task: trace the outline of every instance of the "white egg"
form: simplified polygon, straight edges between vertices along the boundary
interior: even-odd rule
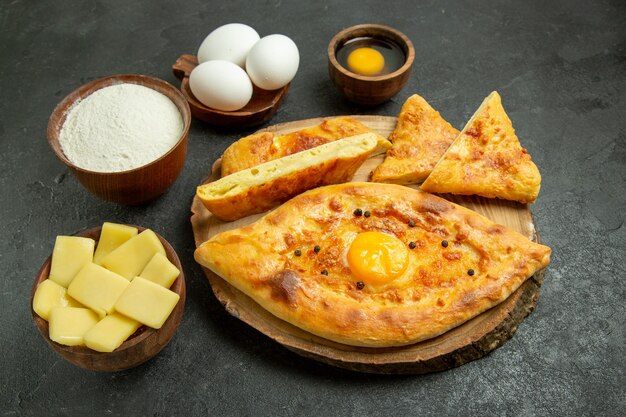
[[[246,61],[246,70],[253,83],[260,88],[267,90],[273,90],[278,89],[288,84],[294,77],[297,71],[299,64],[299,52],[297,46],[291,39],[284,35],[274,34],[265,37],[261,39],[253,46],[248,55]]]
[[[253,88],[251,81],[245,71],[240,67],[232,62],[220,60],[206,61],[194,68],[189,77],[189,85],[194,96],[205,105],[212,108],[224,111],[231,111],[238,110],[245,106],[250,100],[252,96]]]
[[[247,55],[252,47],[260,38],[257,32],[251,27],[244,24],[236,23],[231,23],[219,27],[210,33],[204,40],[200,46],[197,55],[199,64],[211,60],[224,60],[232,62],[244,68]]]

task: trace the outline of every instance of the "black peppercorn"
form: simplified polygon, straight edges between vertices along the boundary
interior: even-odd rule
[[[356,288],[360,290],[361,290],[365,287],[365,283],[362,281],[358,281],[356,284]]]
[[[369,211],[365,211],[363,214],[365,218],[366,217],[367,218],[371,216],[371,213]]]
[[[322,270],[321,273],[323,275],[328,276],[328,271],[326,270]]]
[[[411,227],[415,227],[416,224],[415,223],[412,219],[408,221],[408,226]]]
[[[300,249],[296,249],[294,252],[294,255],[297,256],[301,256],[302,253]]]
[[[411,241],[408,246],[409,246],[410,249],[415,249],[416,245],[416,243],[412,241]]]
[[[318,245],[317,244],[314,248],[314,252],[317,253],[319,253],[321,249],[322,248]]]
[[[473,276],[475,273],[476,272],[472,269],[469,269],[467,273],[468,273],[469,276]]]
[[[441,244],[444,248],[447,247],[448,247],[448,241],[444,240],[441,242]]]
[[[357,216],[361,216],[363,213],[362,209],[358,208],[354,211],[354,215]]]

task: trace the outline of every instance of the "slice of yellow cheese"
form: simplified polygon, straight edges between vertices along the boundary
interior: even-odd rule
[[[49,279],[50,279],[63,287],[67,288],[72,280],[81,268],[86,264],[92,262],[94,252],[95,242],[93,239],[74,236],[57,236],[53,251]]]
[[[170,262],[168,258],[160,253],[156,253],[143,270],[139,276],[169,289],[179,275],[181,273],[176,266]]]
[[[83,307],[81,304],[69,296],[66,289],[50,279],[46,279],[39,284],[33,297],[33,309],[39,316],[45,320],[49,320],[50,311],[55,307]]]
[[[167,319],[180,298],[178,294],[144,278],[137,276],[131,282],[119,298],[115,304],[115,310],[124,315],[150,327],[157,329],[161,328],[164,323]]]
[[[138,234],[137,228],[130,226],[115,223],[105,222],[102,226],[100,237],[97,245],[93,259],[93,262],[101,265],[102,259],[112,251],[131,238]]]
[[[83,335],[98,322],[98,317],[95,312],[87,308],[65,307],[55,307],[50,311],[49,330],[49,336],[51,340],[64,345],[72,346],[83,345]]]
[[[118,298],[129,284],[129,281],[123,277],[96,264],[90,263],[81,269],[68,288],[68,294],[81,303],[95,311],[101,318],[113,312],[113,307]]]
[[[152,230],[147,229],[128,240],[103,258],[101,262],[102,266],[130,280],[139,275],[148,263],[156,253],[160,253],[165,256],[167,255],[158,237]]]
[[[111,352],[115,350],[137,330],[142,324],[136,321],[118,313],[114,313],[106,316],[84,334],[84,344],[88,347],[99,352]]]

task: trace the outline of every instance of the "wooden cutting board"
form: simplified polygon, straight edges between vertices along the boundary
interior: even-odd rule
[[[519,324],[534,308],[537,302],[543,277],[542,270],[529,279],[504,302],[440,336],[408,346],[389,348],[367,348],[350,346],[334,342],[309,333],[274,316],[246,295],[209,270],[203,268],[217,299],[223,304],[228,312],[289,349],[303,356],[336,366],[363,372],[394,374],[420,374],[448,369],[482,357],[500,346],[514,334]],[[470,196],[442,195],[446,199],[476,211],[495,222],[517,231],[535,241],[540,240],[530,211],[527,205],[501,200]],[[193,199],[191,220],[196,247],[217,233],[250,224],[264,215],[254,215],[232,222],[223,222],[214,218],[197,197]],[[397,118],[381,116],[351,116],[387,137],[395,127]],[[263,130],[282,134],[320,124],[323,119],[317,118],[274,125]],[[370,173],[383,159],[382,155],[369,159],[354,176],[354,181],[367,181]],[[214,165],[210,176],[204,183],[219,178],[220,159]]]

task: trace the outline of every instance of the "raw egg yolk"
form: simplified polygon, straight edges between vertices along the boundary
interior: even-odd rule
[[[382,54],[375,49],[368,47],[363,47],[354,50],[349,55],[347,59],[347,64],[350,70],[359,74],[369,76],[378,74],[383,70],[385,62]]]
[[[406,270],[408,263],[408,252],[403,242],[393,236],[378,232],[373,232],[369,231],[358,234],[350,246],[347,253],[347,258],[348,264],[352,273],[356,279],[362,281],[366,284],[384,284],[393,280],[402,274]]]

